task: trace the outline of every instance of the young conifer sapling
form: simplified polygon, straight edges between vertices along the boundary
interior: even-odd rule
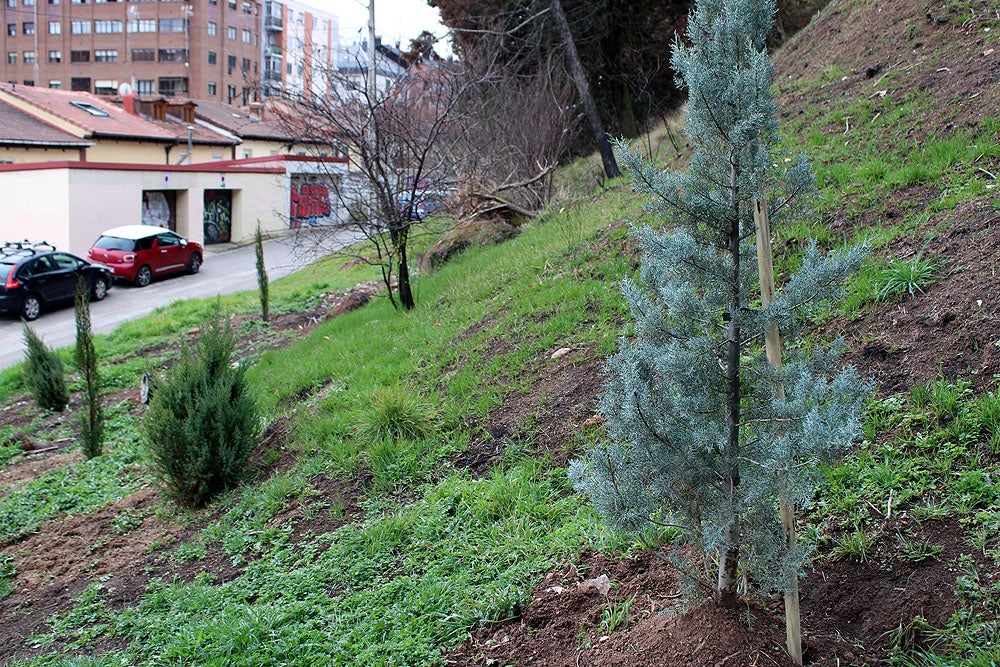
[[[865,255],[860,247],[825,256],[813,245],[805,250],[801,270],[783,280],[783,288],[766,304],[761,303],[754,211],[758,203],[773,227],[804,213],[802,205],[815,188],[811,169],[804,157],[786,158],[779,149],[777,106],[771,91],[773,71],[764,43],[775,12],[772,0],[698,0],[687,27],[689,46],[675,44],[672,57],[679,84],[688,92],[687,134],[694,149],[687,172],[664,173],[619,141],[619,162],[639,193],[649,196],[648,209],[668,223],[665,232],[646,227],[636,231],[643,253],[639,282],[623,281],[622,289],[634,321],[634,337],[621,339],[619,352],[608,360],[608,378],[599,409],[607,421],[610,442],[594,446],[569,468],[574,484],[612,524],[646,537],[669,526],[701,553],[700,563],[686,571],[723,606],[735,606],[742,573],[752,590],[786,592],[795,587],[807,553],[790,542],[780,520],[779,505],[799,506],[814,493],[821,463],[833,459],[860,431],[858,416],[869,390],[853,368],[839,366],[838,346],[810,351],[795,346],[781,365],[769,364],[764,351],[764,331],[778,332],[784,341],[794,341],[815,308],[835,298]]]

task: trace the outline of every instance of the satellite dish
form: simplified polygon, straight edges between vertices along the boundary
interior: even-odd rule
[[[123,96],[129,95],[133,92],[133,88],[130,84],[126,82],[127,83],[121,83],[118,87],[118,93]]]

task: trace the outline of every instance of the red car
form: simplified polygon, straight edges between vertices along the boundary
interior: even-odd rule
[[[105,265],[111,269],[115,277],[131,282],[140,287],[146,286],[156,277],[179,272],[198,273],[204,258],[203,248],[200,244],[186,239],[171,231],[158,227],[146,225],[128,225],[107,230],[95,242],[88,252],[88,258],[92,261]]]

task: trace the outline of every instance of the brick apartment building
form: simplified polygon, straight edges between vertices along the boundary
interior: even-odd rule
[[[315,71],[327,64],[337,46],[337,18],[297,3],[250,0],[130,0],[1,0],[0,80],[17,84],[91,92],[105,95],[118,94],[125,83],[139,95],[183,96],[246,106],[259,100],[262,82],[271,89],[303,90],[320,88]]]

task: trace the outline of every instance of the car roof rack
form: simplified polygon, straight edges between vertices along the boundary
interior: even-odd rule
[[[52,252],[57,249],[54,245],[44,241],[39,242],[35,242],[25,239],[24,241],[10,242],[4,242],[0,247],[0,256],[27,256],[36,254],[40,252]]]

